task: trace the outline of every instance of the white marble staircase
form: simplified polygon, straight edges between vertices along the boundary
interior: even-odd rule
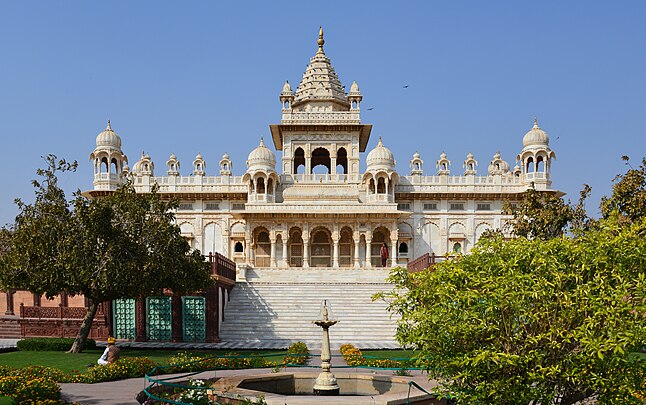
[[[336,348],[345,343],[351,343],[360,348],[395,348],[400,347],[394,338],[397,323],[386,310],[387,304],[382,301],[372,301],[371,296],[377,292],[392,289],[392,285],[385,282],[389,270],[382,269],[368,270],[317,268],[292,268],[288,269],[255,269],[247,271],[246,281],[239,281],[233,290],[225,310],[225,318],[220,331],[223,346],[258,348],[283,348],[295,341],[305,341],[310,348],[321,348],[321,329],[312,323],[319,315],[322,300],[327,299],[331,305],[334,317],[340,322],[330,328],[331,345]]]

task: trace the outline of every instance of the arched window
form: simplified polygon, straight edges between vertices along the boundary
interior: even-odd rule
[[[235,243],[234,248],[234,253],[242,253],[244,252],[244,248],[242,242],[239,241]]]
[[[229,164],[225,163],[223,165],[223,170],[227,171],[228,169],[228,165]]]
[[[495,164],[495,169],[498,170],[500,170],[500,164],[498,163]]]
[[[267,193],[269,194],[273,194],[273,179],[271,178],[270,177],[267,181]]]
[[[537,158],[536,167],[537,165],[536,171],[539,172],[545,172],[545,166],[544,161],[542,156],[540,156]]]
[[[421,163],[417,162],[415,164],[415,170],[420,170],[421,168],[420,164]]]
[[[303,242],[300,230],[297,229],[291,232],[289,240],[289,263],[291,267],[301,267],[303,262]]]
[[[375,182],[373,178],[371,178],[369,182],[369,190],[370,194],[374,194],[375,192]]]
[[[383,177],[379,177],[377,183],[377,194],[386,194],[386,189],[385,180]]]
[[[303,174],[305,171],[305,163],[304,150],[299,147],[295,150],[293,164],[294,167],[293,174]]]
[[[343,228],[340,233],[339,248],[339,266],[344,267],[350,267],[353,265],[354,253],[354,242],[352,236],[352,232],[350,228]]]
[[[311,161],[312,173],[315,173],[315,169],[319,166],[323,167],[316,170],[321,172],[319,174],[327,174],[331,173],[331,163],[330,154],[328,150],[324,148],[320,147],[313,150]]]
[[[443,163],[441,164],[442,170],[447,170],[448,168],[446,163]]]
[[[271,247],[271,243],[269,238],[269,234],[265,231],[261,231],[257,236],[256,251],[256,258],[255,265],[259,267],[269,267],[270,263]]]
[[[408,253],[408,246],[406,242],[401,242],[399,246],[399,253],[402,255],[407,255]]]
[[[456,241],[453,245],[452,251],[457,254],[462,252],[462,247],[461,243],[457,242]]]
[[[535,171],[534,161],[532,157],[529,157],[526,162],[526,173],[531,173]]]
[[[379,228],[373,232],[371,247],[371,263],[373,267],[382,267],[380,253],[382,245],[388,241],[389,235],[388,231],[383,228]]]
[[[313,233],[311,245],[311,265],[314,267],[331,267],[331,241],[330,236],[327,231],[323,229],[319,229]]]
[[[102,157],[104,158],[101,158],[101,166],[100,164],[101,169],[100,171],[102,172],[109,173],[109,168],[108,161],[106,157]]]
[[[113,158],[111,161],[111,169],[113,169],[115,174],[118,174],[118,163],[117,159]]]
[[[356,109],[357,107],[357,101],[353,101],[352,104],[352,109]]]
[[[469,163],[468,165],[468,169],[471,170],[475,169],[474,168],[474,167],[473,163]]]
[[[259,177],[257,180],[257,193],[260,194],[264,194],[265,192],[265,184],[264,179],[263,177]]]

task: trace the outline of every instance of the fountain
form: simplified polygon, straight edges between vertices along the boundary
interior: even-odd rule
[[[328,396],[339,395],[340,389],[335,376],[331,372],[331,358],[329,336],[329,328],[337,323],[338,321],[329,319],[328,312],[327,300],[324,299],[321,312],[323,318],[312,322],[323,329],[321,360],[321,366],[322,370],[316,380],[313,390],[314,394],[320,396]]]

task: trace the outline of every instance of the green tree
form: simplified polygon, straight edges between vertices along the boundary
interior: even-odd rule
[[[646,217],[646,157],[642,158],[641,165],[636,169],[630,166],[629,156],[622,156],[622,158],[630,168],[627,173],[616,176],[613,182],[613,190],[612,194],[609,198],[603,197],[601,204],[601,210],[603,218],[607,218],[613,215],[617,215],[626,222],[630,223]]]
[[[104,197],[89,200],[77,192],[72,201],[67,201],[64,192],[58,185],[57,173],[75,169],[75,164],[70,164],[51,155],[46,157],[47,168],[38,170],[43,182],[34,181],[36,198],[33,204],[18,203],[20,211],[10,232],[9,247],[0,264],[0,284],[13,288],[25,289],[50,298],[64,291],[71,295],[84,295],[90,303],[71,352],[80,352],[87,338],[99,303],[120,298],[136,298],[148,294],[158,294],[168,290],[178,293],[206,288],[212,284],[209,266],[199,251],[191,251],[189,244],[180,234],[179,227],[174,224],[174,212],[178,203],[163,201],[155,191],[148,194],[136,194],[130,183]]]
[[[537,191],[532,183],[531,187],[524,193],[522,201],[515,207],[507,203],[503,204],[503,214],[514,216],[511,225],[511,230],[514,235],[526,238],[546,240],[564,235],[568,229],[585,229],[592,225],[593,221],[588,217],[585,208],[585,201],[591,191],[590,186],[584,184],[584,188],[580,193],[580,198],[576,205],[567,202],[553,192]]]
[[[380,296],[391,300],[390,309],[402,316],[396,336],[402,345],[417,347],[420,356],[419,365],[427,369],[430,377],[439,379],[441,392],[455,396],[460,404],[572,404],[585,398],[595,398],[602,404],[642,404],[646,387],[645,360],[637,354],[646,342],[646,219],[629,226],[621,226],[615,221],[605,221],[578,238],[556,238],[548,240],[518,238],[508,242],[499,237],[484,238],[468,255],[436,265],[433,270],[411,274],[404,269],[394,270],[389,279],[398,286],[392,293]]]

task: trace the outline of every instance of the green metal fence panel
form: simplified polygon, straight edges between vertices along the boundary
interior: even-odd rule
[[[171,297],[147,297],[146,302],[147,328],[147,339],[153,341],[167,341],[171,340],[172,334],[172,306]]]
[[[206,302],[204,297],[190,296],[182,297],[182,311],[183,341],[204,341],[206,336]]]
[[[113,307],[113,327],[114,337],[118,339],[136,339],[135,303],[135,299],[119,299],[113,301],[112,305]]]

